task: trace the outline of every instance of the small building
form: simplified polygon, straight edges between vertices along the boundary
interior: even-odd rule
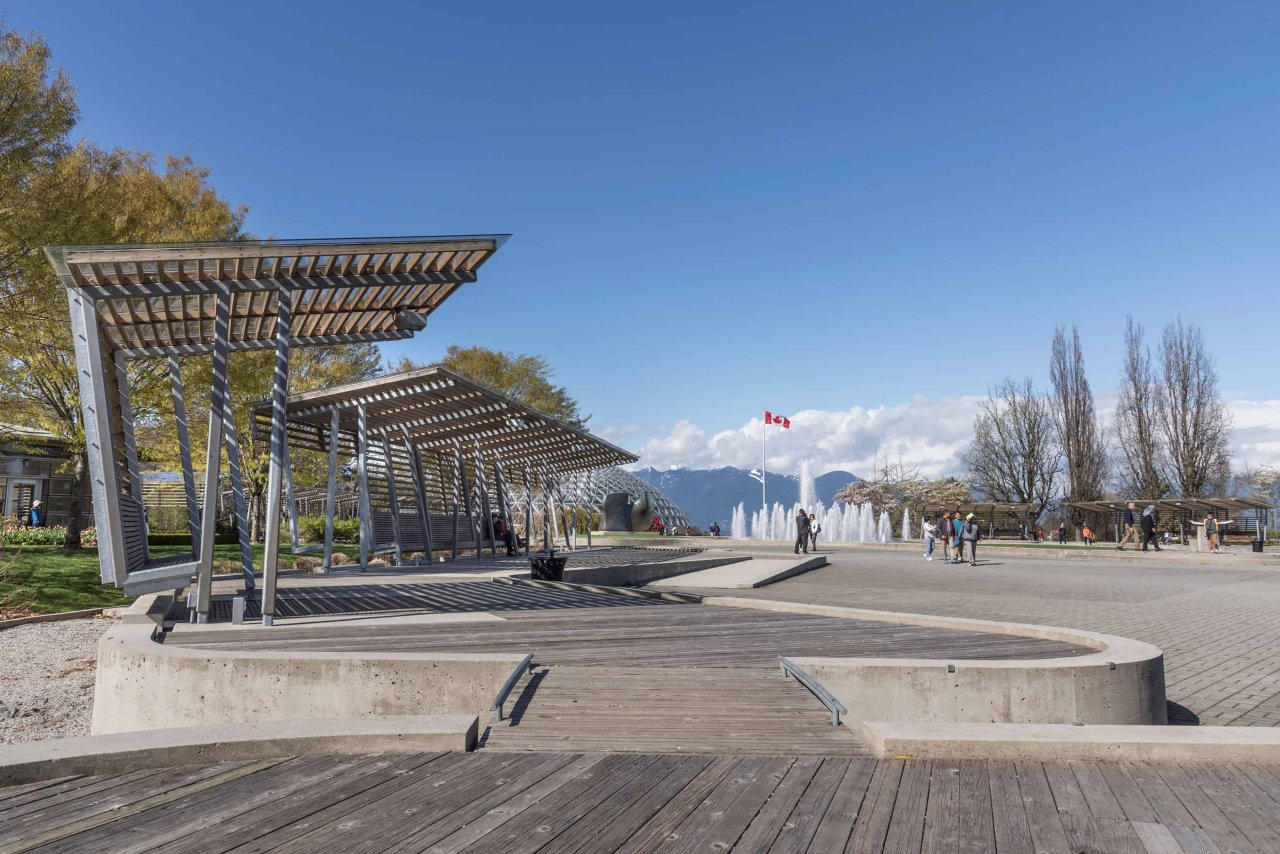
[[[73,480],[71,476],[72,454],[68,451],[68,442],[45,429],[0,423],[0,516],[29,524],[31,506],[40,499],[46,508],[47,525],[68,525]],[[86,478],[81,508],[81,525],[93,526],[93,510]]]

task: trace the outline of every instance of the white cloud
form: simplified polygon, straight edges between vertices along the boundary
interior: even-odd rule
[[[855,407],[845,411],[803,410],[790,416],[791,428],[770,427],[768,438],[769,470],[784,473],[797,473],[802,458],[810,458],[816,474],[840,468],[864,476],[873,470],[875,457],[919,467],[923,475],[933,477],[962,473],[959,457],[972,438],[973,419],[982,397],[970,396],[936,400],[918,396],[906,403],[869,408]],[[761,422],[757,417],[736,428],[710,434],[692,421],[680,420],[665,434],[648,439],[638,451],[643,465],[661,469],[679,465],[690,468],[759,467],[761,459]],[[1280,465],[1280,400],[1262,401],[1237,400],[1226,404],[1233,421],[1232,450],[1237,466]],[[1106,424],[1113,414],[1114,395],[1103,394],[1097,399],[1101,418]]]
[[[846,411],[803,410],[790,416],[791,428],[768,427],[768,466],[771,471],[797,472],[802,459],[809,457],[817,473],[838,469],[864,474],[871,471],[876,456],[918,467],[930,477],[959,471],[958,456],[970,440],[974,413],[981,398],[967,397],[932,400],[919,396],[906,403],[872,408],[854,407]],[[761,421],[757,417],[736,428],[709,435],[692,421],[678,421],[666,435],[650,439],[638,450],[643,464],[662,469],[676,465],[697,468],[732,466],[743,468],[759,467],[761,460]]]

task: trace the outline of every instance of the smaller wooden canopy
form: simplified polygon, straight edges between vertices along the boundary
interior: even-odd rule
[[[328,451],[331,413],[337,409],[339,421],[339,445],[353,448],[358,426],[358,409],[363,403],[369,434],[400,437],[406,429],[416,448],[431,454],[451,454],[456,440],[467,454],[477,445],[485,456],[497,455],[505,465],[549,464],[562,474],[636,462],[638,457],[591,434],[523,404],[439,365],[289,397],[287,407],[289,442],[293,448]],[[271,410],[268,400],[253,406],[254,433],[264,437],[269,434]]]
[[[946,511],[960,511],[963,515],[971,512],[976,514],[1005,513],[1016,515],[1039,512],[1041,505],[1033,503],[1011,503],[1007,504],[991,503],[955,503],[949,504],[928,503],[914,505],[910,508],[917,512],[928,514],[939,514]]]

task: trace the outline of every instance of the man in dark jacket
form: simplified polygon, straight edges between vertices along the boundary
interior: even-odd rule
[[[1156,537],[1156,527],[1157,521],[1154,505],[1149,505],[1144,511],[1141,519],[1142,541],[1142,550],[1147,551],[1149,546],[1153,544],[1157,551],[1161,550],[1159,543]]]
[[[798,513],[795,520],[797,531],[797,538],[795,544],[795,553],[800,554],[802,549],[805,554],[808,554],[808,547],[810,531],[810,521],[806,512],[802,508]]]

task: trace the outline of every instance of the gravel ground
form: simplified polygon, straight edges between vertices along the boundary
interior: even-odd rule
[[[0,631],[0,743],[19,743],[47,739],[89,735],[96,668],[97,646],[100,635],[115,621],[107,619],[78,619],[59,622],[29,624]]]

